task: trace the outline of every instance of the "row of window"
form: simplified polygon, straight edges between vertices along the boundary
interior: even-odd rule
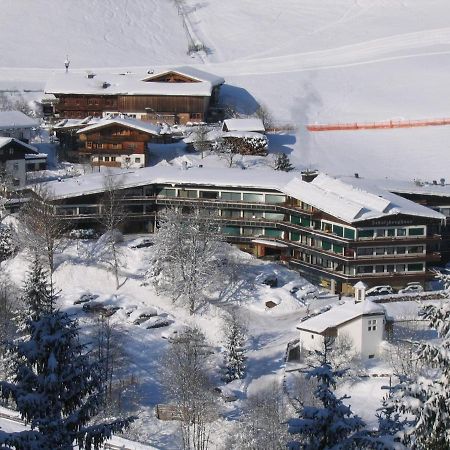
[[[96,159],[101,162],[103,161],[106,162],[115,162],[120,160],[121,159],[115,156],[100,156]],[[133,162],[132,159],[134,158],[129,157],[125,157],[124,160],[124,162],[129,163]],[[139,157],[135,157],[134,159],[134,163],[138,163],[137,164],[141,163],[141,158]]]
[[[357,249],[357,256],[386,256],[393,255],[416,254],[422,254],[425,250],[425,246],[419,245],[421,246],[406,246],[374,247],[362,247]]]
[[[287,198],[283,195],[273,194],[230,192],[210,191],[202,190],[167,188],[161,188],[157,194],[160,197],[170,197],[191,198],[199,198],[215,200],[218,199],[226,201],[242,201],[250,203],[256,203],[277,204],[284,203]]]
[[[331,223],[322,221],[321,226],[322,231],[329,233],[332,233],[338,236],[354,240],[355,238],[356,233],[354,229]]]
[[[284,233],[280,230],[268,228],[252,227],[223,226],[221,228],[221,232],[227,235],[232,236],[264,236],[276,238],[282,238]]]
[[[424,270],[424,263],[413,263],[409,264],[403,264],[371,265],[357,266],[357,273],[360,274],[385,273],[389,273],[416,272],[420,272]]]
[[[86,148],[95,150],[100,149],[109,149],[120,150],[124,148],[128,150],[135,150],[137,147],[137,143],[130,142],[124,143],[113,143],[109,144],[105,143],[96,143],[91,141],[87,141],[86,146]]]
[[[401,228],[392,228],[370,229],[362,229],[358,230],[358,237],[363,239],[366,238],[368,239],[384,237],[389,237],[424,236],[425,234],[425,227],[411,227],[407,228],[403,227]]]

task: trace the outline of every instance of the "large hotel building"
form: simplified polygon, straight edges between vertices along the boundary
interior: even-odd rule
[[[397,195],[367,184],[363,187],[322,174],[306,174],[256,170],[164,167],[157,166],[134,170],[115,172],[111,176],[117,179],[123,193],[122,200],[128,212],[123,232],[154,232],[158,216],[168,208],[198,208],[208,210],[213,219],[219,222],[221,232],[227,240],[260,257],[271,257],[285,262],[312,281],[337,292],[350,293],[354,284],[361,279],[370,286],[386,284],[399,288],[414,280],[423,284],[433,276],[428,266],[440,262],[441,229],[445,224],[445,215]],[[93,174],[47,184],[54,199],[57,213],[71,222],[72,226],[82,228],[98,226],[101,198],[105,191],[104,174]]]

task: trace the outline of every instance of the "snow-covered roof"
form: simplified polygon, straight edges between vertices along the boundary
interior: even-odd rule
[[[97,129],[106,127],[112,125],[121,125],[130,128],[138,130],[148,134],[157,135],[159,134],[159,127],[149,122],[123,116],[123,117],[104,118],[77,131],[78,134],[83,133]]]
[[[4,129],[31,128],[36,127],[39,125],[37,121],[29,117],[20,111],[13,110],[11,111],[0,111],[0,129]]]
[[[334,181],[341,182],[321,173],[312,183],[303,182],[295,172],[288,173],[270,170],[246,170],[226,168],[190,168],[183,170],[178,167],[158,165],[134,170],[125,170],[114,172],[123,178],[122,183],[124,188],[152,184],[188,184],[208,186],[246,188],[266,190],[275,190],[303,201],[314,207],[349,223],[355,223],[365,220],[393,216],[398,214],[409,215],[445,220],[445,216],[435,211],[386,191],[376,190],[382,198],[378,204],[373,192],[358,191],[335,185]],[[73,197],[104,191],[103,183],[104,175],[96,173],[65,180],[61,182],[50,182],[48,187],[54,194],[55,199]],[[381,200],[389,199],[389,206]]]
[[[34,154],[35,153],[31,154],[26,154],[25,157],[26,160],[46,159],[47,159],[48,155],[44,153],[38,153]]]
[[[98,123],[101,119],[102,118],[91,117],[93,116],[88,116],[82,119],[64,119],[55,124],[53,128],[56,129],[72,128],[83,127],[93,124]]]
[[[369,180],[369,179],[350,177],[341,177],[341,179],[347,183],[357,186],[363,186],[369,183],[375,185],[380,188],[387,190],[394,193],[428,195],[450,197],[450,187],[449,180],[444,180],[444,184],[440,184],[440,180],[436,180],[436,184],[428,182],[423,182],[419,180],[415,181],[398,180],[390,179]]]
[[[383,307],[368,300],[357,303],[353,301],[348,301],[340,305],[335,306],[323,313],[306,320],[297,326],[297,329],[309,331],[316,333],[324,333],[327,329],[337,327],[351,320],[367,315],[383,315],[384,317],[385,312]]]
[[[267,137],[263,134],[259,132],[247,131],[231,131],[229,132],[223,132],[222,135],[223,138],[231,137],[238,138],[252,138],[263,139],[267,140]]]
[[[0,137],[0,148],[4,147],[12,142],[14,142],[18,145],[23,147],[32,153],[37,154],[39,153],[37,149],[33,146],[29,144],[27,144],[17,139],[8,137]]]
[[[261,119],[257,118],[247,118],[245,119],[238,118],[234,119],[228,119],[224,121],[223,128],[224,131],[249,131],[265,133],[265,128]]]
[[[177,96],[210,96],[214,87],[224,83],[224,79],[200,70],[188,67],[181,67],[155,73],[150,76],[144,73],[106,73],[102,72],[91,77],[85,72],[70,71],[66,72],[59,71],[54,73],[48,81],[45,90],[45,94],[80,94],[103,95],[154,95]],[[151,78],[154,78],[169,72],[174,72],[195,78],[197,82],[184,82],[180,83],[152,81],[145,81]]]

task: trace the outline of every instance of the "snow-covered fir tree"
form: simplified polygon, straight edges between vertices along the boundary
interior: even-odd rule
[[[16,433],[7,433],[0,431],[0,444],[18,449],[72,449],[76,443],[80,449],[98,449],[102,443],[114,433],[121,431],[129,425],[134,418],[120,419],[108,423],[90,424],[91,419],[96,416],[102,407],[104,392],[102,372],[97,365],[91,362],[83,344],[79,342],[78,324],[66,314],[55,309],[52,294],[52,288],[42,280],[46,276],[36,256],[32,271],[28,274],[25,285],[23,298],[27,306],[27,313],[20,316],[22,337],[8,343],[7,350],[10,373],[7,381],[0,381],[0,398],[14,401],[23,419],[32,429]]]
[[[413,379],[403,378],[397,387],[392,399],[393,404],[400,413],[406,414],[409,420],[405,428],[403,440],[407,448],[415,450],[437,450],[450,449],[450,305],[448,301],[440,306],[428,305],[423,308],[422,313],[423,319],[428,321],[430,328],[437,330],[440,340],[436,342],[417,343],[417,356],[425,361],[430,369]]]
[[[14,241],[14,234],[11,226],[4,225],[0,224],[0,263],[8,258],[15,252],[16,248]]]
[[[245,358],[245,327],[239,316],[234,312],[225,320],[225,359],[225,370],[224,379],[226,382],[230,382],[236,379],[242,379],[245,375]]]
[[[407,450],[400,442],[403,430],[407,422],[398,411],[392,401],[393,395],[396,388],[390,385],[388,388],[388,392],[382,401],[382,406],[377,411],[376,416],[378,420],[378,434],[383,441],[384,439],[386,443],[390,443],[396,450]]]
[[[278,153],[275,160],[275,170],[283,171],[288,172],[293,170],[294,168],[290,162],[289,157],[284,153]]]
[[[366,425],[362,419],[353,413],[350,407],[343,402],[350,398],[347,394],[337,398],[334,392],[337,385],[337,379],[343,377],[345,370],[333,370],[328,360],[327,353],[330,344],[326,340],[323,352],[319,352],[321,356],[321,364],[311,369],[306,375],[307,379],[315,379],[318,383],[313,395],[321,403],[319,407],[303,405],[300,411],[299,418],[289,420],[289,432],[297,437],[289,444],[289,448],[293,450],[301,449],[306,450],[337,450],[386,449],[393,448],[372,436],[364,429]]]

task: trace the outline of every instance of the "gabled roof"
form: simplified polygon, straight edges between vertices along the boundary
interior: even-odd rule
[[[0,111],[0,129],[7,129],[30,128],[36,127],[39,125],[37,121],[29,117],[20,111],[14,110],[10,111]]]
[[[93,124],[81,129],[77,131],[77,134],[86,133],[86,132],[111,126],[112,125],[118,125],[137,130],[141,131],[145,133],[155,135],[159,135],[160,128],[156,126],[149,122],[144,121],[127,117],[115,117],[113,118],[104,118]]]
[[[102,118],[91,117],[93,116],[88,116],[88,117],[81,119],[64,119],[60,121],[54,125],[53,129],[61,129],[82,128],[92,124],[98,123],[101,119]]]
[[[12,143],[22,148],[26,151],[30,153],[39,154],[38,150],[33,146],[25,143],[19,140],[14,138],[4,137],[0,137],[0,148],[6,147],[8,145]]]
[[[341,305],[334,306],[329,310],[325,312],[306,320],[298,325],[296,329],[310,331],[314,333],[323,333],[330,328],[335,328],[359,317],[365,316],[384,315],[385,311],[383,307],[368,300],[357,303],[353,301],[348,301]]]
[[[236,131],[241,132],[239,131],[257,132],[264,133],[265,129],[264,125],[261,119],[257,118],[246,118],[244,119],[238,118],[234,119],[228,119],[224,121],[223,126],[223,131]]]
[[[182,66],[176,68],[163,71],[154,72],[154,73],[143,78],[143,81],[148,82],[153,79],[158,78],[164,75],[172,73],[178,74],[195,80],[199,82],[208,82],[212,84],[210,85],[217,86],[222,84],[226,81],[223,78],[202,70],[189,66]]]
[[[148,75],[144,73],[111,73],[101,72],[90,78],[86,72],[71,71],[67,72],[60,71],[54,72],[48,81],[45,90],[45,94],[59,94],[112,95],[153,95],[176,96],[194,96],[209,97],[214,87],[224,83],[224,79],[192,67],[182,67],[156,72],[150,76],[154,78],[169,72],[176,72],[186,76],[196,78],[200,82],[189,83],[152,82]]]

